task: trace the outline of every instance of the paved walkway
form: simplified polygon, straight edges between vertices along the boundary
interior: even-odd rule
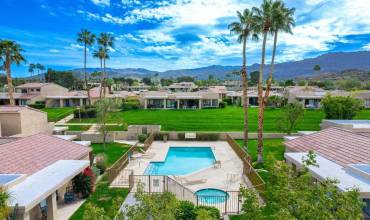
[[[66,117],[56,122],[55,125],[65,125],[66,123],[74,118],[74,114],[71,114]]]
[[[73,214],[85,201],[86,200],[79,200],[71,204],[58,204],[57,209],[57,214],[58,220],[68,220]]]
[[[131,140],[114,140],[114,142],[122,144],[133,145],[134,145],[139,141]]]

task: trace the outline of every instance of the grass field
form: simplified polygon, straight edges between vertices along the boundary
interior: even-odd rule
[[[110,114],[109,119],[109,123],[120,123],[124,122],[129,125],[138,124],[158,124],[162,125],[162,130],[167,131],[241,131],[243,126],[243,112],[241,107],[228,107],[224,109],[213,109],[191,110],[133,110],[121,112],[115,112]],[[321,121],[324,117],[322,110],[306,110],[304,116],[298,124],[296,130],[319,130]],[[264,131],[269,132],[275,132],[279,131],[277,127],[277,122],[281,113],[281,109],[266,109]],[[255,132],[257,129],[257,122],[258,108],[249,108],[249,127],[251,132]],[[370,110],[365,110],[358,114],[357,119],[370,119]],[[96,122],[96,119],[83,119],[83,122]],[[70,122],[78,122],[76,119]]]
[[[42,111],[47,112],[48,116],[48,121],[51,122],[55,122],[62,119],[67,116],[73,113],[74,109],[75,108],[69,107],[65,107],[63,108],[47,108],[41,109]]]
[[[97,144],[92,144],[91,146],[95,155],[98,154],[102,154],[100,153],[106,154],[107,158],[107,166],[109,167],[123,155],[128,150],[130,146],[128,145],[121,144],[117,143],[107,143],[106,146],[106,150],[104,150],[103,144],[99,144],[101,143]]]

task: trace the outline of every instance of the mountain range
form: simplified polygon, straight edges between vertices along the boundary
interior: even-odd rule
[[[288,79],[306,77],[317,75],[313,68],[316,65],[320,65],[321,68],[320,73],[326,74],[329,73],[335,73],[350,69],[356,69],[366,71],[370,71],[370,51],[359,51],[357,52],[343,52],[327,53],[314,58],[305,59],[298,61],[292,61],[275,64],[274,71],[274,75],[276,79]],[[107,68],[108,77],[135,77],[139,78],[146,77],[152,77],[156,75],[162,78],[176,78],[180,76],[188,76],[195,77],[199,79],[206,79],[210,75],[220,79],[224,79],[229,74],[242,68],[239,66],[229,66],[213,65],[211,66],[203,67],[199,68],[171,70],[161,72],[140,68],[133,68],[117,69]],[[247,67],[248,71],[258,71],[261,65],[257,64],[254,64]],[[82,77],[83,69],[74,69],[73,71],[77,76]],[[101,70],[98,68],[88,68],[86,72],[90,73]],[[265,65],[265,73],[267,76],[269,69],[269,65]]]

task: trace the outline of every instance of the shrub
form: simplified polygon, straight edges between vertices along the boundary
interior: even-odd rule
[[[140,108],[140,104],[139,100],[135,99],[127,99],[129,100],[124,100],[121,105],[121,110],[129,110],[138,109]]]
[[[104,173],[107,168],[108,164],[107,166],[107,156],[104,154],[99,154],[95,156],[96,160],[95,158],[96,163],[96,167],[100,170],[100,174]]]
[[[226,107],[226,103],[222,101],[222,102],[219,103],[219,108],[225,108]]]
[[[41,109],[45,108],[45,102],[41,101],[37,101],[33,104],[30,104],[28,105],[29,107],[37,109]]]
[[[158,140],[162,141],[165,135],[166,136],[168,137],[170,135],[167,133],[155,133],[154,136],[154,140]]]
[[[200,141],[215,141],[219,140],[219,134],[215,133],[197,133],[197,135],[196,139]]]
[[[185,133],[179,133],[177,134],[178,140],[185,140]]]
[[[218,209],[214,207],[203,206],[199,206],[195,208],[195,211],[197,215],[197,219],[202,219],[199,215],[201,212],[203,216],[204,214],[205,216],[205,211],[207,212],[209,217],[212,219],[217,220],[215,219],[219,220],[221,218],[220,213]]]
[[[361,101],[355,98],[349,96],[347,97],[343,97],[339,96],[337,97],[333,97],[329,95],[330,96],[327,96],[321,101],[322,107],[324,111],[326,120],[327,119],[353,119],[354,117],[357,113],[362,107],[363,106]]]
[[[285,132],[290,135],[293,130],[295,129],[300,118],[303,117],[304,113],[304,109],[302,104],[298,102],[294,102],[296,103],[290,103],[285,106],[282,110],[283,110],[278,121],[277,122],[277,128],[282,131]]]
[[[176,212],[176,219],[179,220],[195,220],[196,218],[195,208],[193,203],[189,201],[180,201],[178,209]]]
[[[97,109],[93,106],[86,106],[81,108],[79,109],[81,110],[76,109],[75,111],[74,109],[74,118],[79,118],[81,114],[81,118],[96,118],[97,114]]]
[[[140,143],[144,143],[148,136],[147,134],[140,134],[139,136],[138,134],[138,139]]]
[[[78,194],[81,194],[82,198],[86,198],[90,195],[91,191],[91,177],[81,174],[80,174],[75,177],[74,177],[72,181],[73,185],[74,192]]]
[[[232,99],[229,97],[227,97],[223,99],[223,103],[224,102],[228,105],[232,105]]]

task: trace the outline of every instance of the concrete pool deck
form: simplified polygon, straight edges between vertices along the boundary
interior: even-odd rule
[[[150,162],[160,162],[165,160],[169,147],[211,147],[216,160],[221,162],[221,166],[216,168],[213,166],[186,175],[180,176],[180,179],[186,178],[189,181],[194,181],[204,179],[207,181],[203,183],[193,184],[184,184],[186,187],[195,192],[201,189],[212,188],[220,189],[226,191],[239,191],[240,185],[251,187],[251,184],[248,179],[243,177],[243,166],[242,162],[230,146],[226,141],[217,141],[213,142],[203,141],[170,141],[166,142],[160,141],[154,141],[145,154],[154,155],[152,158],[138,158],[130,161],[128,165],[118,176],[111,185],[113,187],[128,187],[128,178],[129,170],[133,170],[134,175],[143,175],[145,170]]]

